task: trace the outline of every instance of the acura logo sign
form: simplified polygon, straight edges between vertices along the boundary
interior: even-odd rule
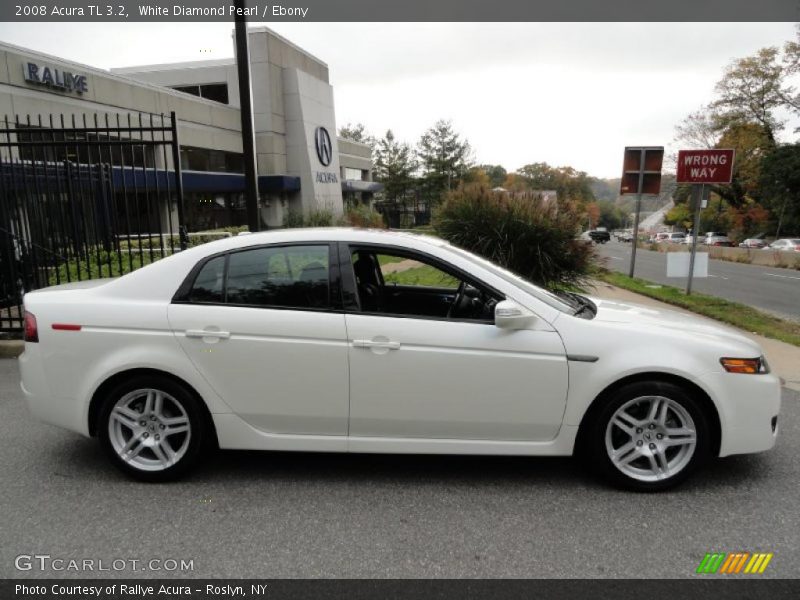
[[[331,139],[329,133],[325,128],[320,126],[316,128],[314,136],[315,140],[316,153],[320,162],[323,166],[329,166],[332,160],[333,153]]]

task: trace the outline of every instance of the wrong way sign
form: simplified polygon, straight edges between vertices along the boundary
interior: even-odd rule
[[[734,149],[714,149],[710,150],[680,150],[678,154],[677,183],[708,184],[722,184],[731,182],[735,153]]]

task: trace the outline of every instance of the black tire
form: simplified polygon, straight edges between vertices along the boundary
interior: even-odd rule
[[[685,481],[695,469],[709,458],[711,447],[711,429],[707,414],[699,402],[685,389],[675,384],[661,381],[642,381],[628,384],[614,391],[597,411],[590,415],[583,446],[584,456],[594,473],[613,485],[624,489],[642,492],[655,492],[671,488]],[[645,481],[638,478],[650,476],[644,473],[626,473],[622,469],[643,471],[653,466],[649,457],[640,454],[649,452],[645,445],[655,449],[649,450],[660,470],[663,463],[655,459],[662,451],[661,442],[655,439],[656,433],[666,429],[645,419],[641,427],[634,425],[630,433],[624,432],[617,426],[609,427],[609,423],[621,408],[627,406],[626,411],[642,411],[638,416],[650,411],[652,405],[643,400],[633,401],[648,397],[667,398],[666,424],[677,424],[688,415],[692,425],[695,432],[694,448],[690,453],[691,444],[685,443],[680,446],[665,448],[662,453],[665,461],[674,461],[676,468],[674,473],[659,471],[659,479]],[[625,458],[639,455],[626,466],[617,467],[610,455],[609,442],[612,449],[620,451],[632,444],[636,447],[617,455]],[[621,438],[618,448],[613,441],[615,437]],[[673,438],[684,439],[680,434]],[[680,431],[677,426],[671,431]],[[630,434],[630,441],[624,438]],[[650,430],[652,424],[656,429]]]
[[[125,474],[141,481],[160,482],[176,480],[186,475],[197,462],[205,449],[211,442],[209,429],[203,408],[194,394],[183,385],[167,377],[155,375],[139,375],[126,380],[113,388],[103,400],[98,414],[97,429],[99,440],[103,449],[113,464]],[[174,434],[163,433],[173,425],[164,425],[157,416],[151,423],[144,411],[136,418],[138,431],[145,432],[137,436],[132,428],[124,424],[119,428],[115,424],[110,423],[115,406],[129,396],[134,397],[130,410],[136,411],[146,400],[137,401],[138,393],[149,390],[161,393],[164,406],[163,414],[165,421],[188,421],[188,431]],[[139,458],[124,459],[118,449],[121,442],[120,436],[129,435],[128,440],[147,435],[150,444],[159,444],[160,449],[167,442],[173,450],[175,460],[164,461],[170,466],[160,467],[156,465],[141,467],[136,462],[159,461],[152,447],[143,446]],[[164,435],[158,443],[154,441]],[[143,423],[147,427],[139,427]],[[178,452],[174,451],[177,444]]]

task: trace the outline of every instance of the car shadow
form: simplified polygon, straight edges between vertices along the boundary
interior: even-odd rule
[[[592,475],[579,460],[568,457],[519,457],[497,456],[362,454],[222,450],[209,454],[189,476],[171,485],[216,484],[232,485],[258,482],[361,485],[412,485],[473,486],[499,488],[534,485],[570,491],[617,491]],[[675,489],[674,494],[689,491],[705,493],[719,489],[755,487],[775,475],[772,471],[775,467],[768,455],[760,454],[714,459],[702,467],[683,485]],[[129,479],[110,464],[95,439],[71,438],[50,445],[42,458],[53,466],[54,477],[100,481],[125,481]]]

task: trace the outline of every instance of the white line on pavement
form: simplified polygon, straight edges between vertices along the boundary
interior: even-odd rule
[[[800,277],[791,276],[783,275],[768,273],[764,273],[764,275],[782,278],[787,278],[791,279],[800,280]]]

